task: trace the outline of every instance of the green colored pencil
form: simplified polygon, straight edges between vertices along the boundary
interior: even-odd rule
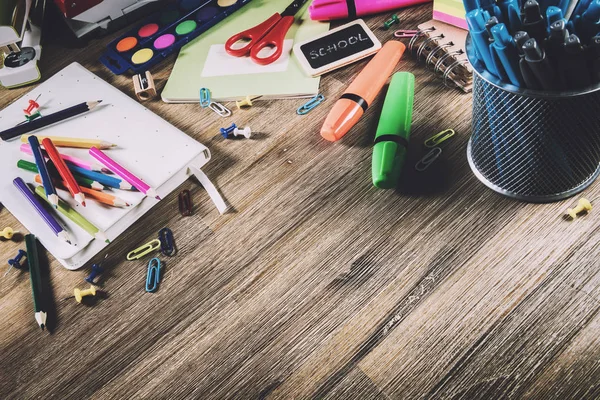
[[[106,188],[98,182],[82,176],[73,173],[75,179],[80,186],[100,191]],[[38,173],[38,170],[36,164],[22,159],[17,162],[17,167],[21,169],[26,170],[30,172]],[[54,167],[53,165],[50,169],[52,175],[56,176],[57,172],[51,170],[56,167]]]
[[[39,265],[39,258],[36,237],[32,234],[27,234],[25,238],[27,254],[27,259],[29,267],[29,271],[35,314],[35,319],[43,331],[46,324],[47,313],[42,310],[46,309],[42,303],[42,286],[41,275]]]

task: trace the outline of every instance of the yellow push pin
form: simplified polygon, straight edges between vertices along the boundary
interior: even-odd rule
[[[96,289],[92,284],[89,289],[85,290],[81,290],[77,288],[74,289],[74,296],[77,302],[81,304],[83,297],[90,296],[95,296],[96,294]]]
[[[583,212],[587,212],[591,210],[592,210],[592,205],[587,199],[583,198],[582,198],[578,201],[578,205],[575,208],[571,209],[572,208],[567,209],[567,214],[573,219],[575,219],[579,213]]]
[[[236,105],[238,109],[241,109],[243,107],[252,107],[252,101],[249,96],[245,96],[247,97],[245,99],[240,101],[236,101]]]
[[[6,227],[4,230],[0,231],[0,237],[3,237],[8,240],[12,239],[12,238],[14,235],[19,233],[18,231],[14,231],[11,227]]]

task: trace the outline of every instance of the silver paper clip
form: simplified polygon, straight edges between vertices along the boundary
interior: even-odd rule
[[[232,112],[222,104],[214,102],[211,101],[211,102],[208,107],[220,116],[223,117],[228,117],[232,115]]]
[[[430,165],[434,163],[437,158],[442,154],[442,149],[438,147],[435,147],[430,150],[421,160],[419,160],[415,166],[415,168],[418,172],[422,172],[426,170]]]
[[[161,263],[158,258],[154,258],[149,261],[147,272],[147,275],[145,288],[147,292],[153,292],[157,290],[160,279],[160,273]]]
[[[419,31],[417,30],[398,30],[394,33],[394,37],[399,38],[411,38],[415,36]]]
[[[322,94],[318,94],[303,105],[297,109],[297,114],[300,115],[305,115],[320,104],[325,100],[325,98]]]
[[[210,91],[206,88],[201,88],[199,93],[200,95],[200,106],[203,108],[209,107],[211,102],[211,98]]]

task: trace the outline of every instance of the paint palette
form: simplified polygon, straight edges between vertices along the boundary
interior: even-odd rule
[[[252,0],[179,0],[160,11],[150,16],[142,23],[122,36],[108,44],[106,52],[100,57],[100,61],[115,74],[121,74],[129,70],[137,74],[148,70],[168,56],[218,23],[251,1]]]

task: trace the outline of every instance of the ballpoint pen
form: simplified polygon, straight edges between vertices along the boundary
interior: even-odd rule
[[[491,29],[491,28],[499,23],[500,23],[498,19],[498,18],[493,16],[486,21],[485,28],[488,33],[489,37],[489,41],[491,44],[494,40],[492,36]]]
[[[541,90],[542,88],[536,77],[531,69],[529,65],[525,60],[525,54],[523,50],[523,45],[530,39],[528,33],[523,31],[519,31],[515,33],[514,38],[516,45],[517,50],[519,54],[519,68],[525,84],[526,88],[534,90]]]
[[[547,36],[546,23],[545,23],[540,10],[540,6],[538,2],[534,0],[527,0],[523,7],[522,30],[526,31],[531,38],[535,38],[538,42],[542,43]]]
[[[524,83],[519,70],[519,58],[514,39],[511,37],[505,24],[501,23],[491,28],[494,41],[490,46],[490,50],[496,53],[504,71],[508,77],[510,83],[518,87],[522,87]]]
[[[476,9],[466,13],[466,20],[469,27],[470,34],[474,45],[481,60],[489,73],[498,77],[499,76],[492,59],[489,46],[489,41],[490,37],[485,28],[485,19],[482,10]]]
[[[546,16],[547,30],[549,34],[551,24],[559,20],[564,19],[563,12],[559,7],[553,6],[551,6],[547,8],[546,12]]]
[[[538,44],[536,40],[532,38],[525,42],[523,49],[525,55],[524,57],[531,70],[544,90],[555,90],[559,89],[558,81],[556,72],[545,55],[542,48]]]
[[[480,8],[479,0],[463,0],[463,4],[466,12],[472,11],[472,10]]]
[[[513,32],[521,29],[521,21],[519,1],[517,0],[499,0],[497,4],[500,9],[502,14],[503,22],[509,27],[511,32]]]
[[[502,20],[502,13],[495,0],[479,0],[480,7],[481,9],[486,11],[489,13],[490,17],[497,17],[501,22]]]
[[[586,57],[584,49],[577,35],[572,34],[567,39],[565,43],[565,56],[559,60],[559,76],[566,89],[571,90],[582,88],[591,84],[591,75],[588,70],[586,61]]]
[[[547,57],[554,65],[556,67],[559,60],[563,58],[565,53],[564,47],[570,32],[566,28],[566,21],[563,19],[551,23],[549,36],[544,42],[544,49]]]
[[[583,43],[587,43],[588,39],[600,33],[600,0],[593,0],[582,14],[575,16],[572,20],[574,31]]]

